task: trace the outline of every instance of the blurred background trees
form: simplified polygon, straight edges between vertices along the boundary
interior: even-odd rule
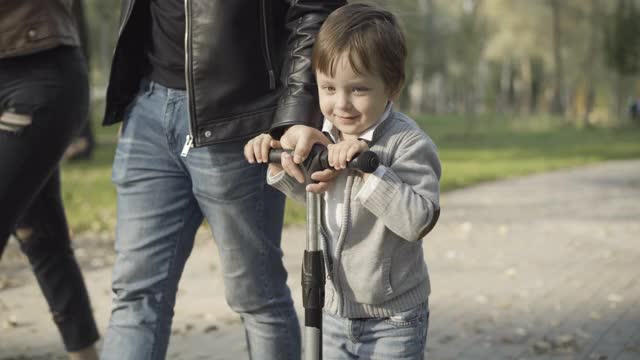
[[[446,191],[480,182],[581,165],[598,161],[640,157],[640,126],[631,124],[629,116],[631,102],[640,98],[640,13],[640,0],[367,0],[388,8],[398,15],[405,27],[410,56],[407,62],[407,83],[395,107],[411,114],[437,143],[444,171],[440,189]],[[89,36],[92,90],[92,117],[97,143],[92,161],[63,164],[63,194],[71,228],[76,233],[88,232],[101,234],[101,238],[111,239],[115,223],[116,197],[110,177],[119,126],[101,127],[105,90],[120,17],[120,0],[82,0],[84,5]],[[286,224],[305,223],[304,208],[289,202],[285,218]],[[635,118],[640,124],[640,104]]]
[[[640,62],[640,0],[402,0],[390,1],[378,0],[377,3],[393,10],[403,21],[409,38],[411,58],[409,63],[411,75],[401,102],[403,108],[413,113],[430,112],[449,112],[469,114],[488,112],[523,114],[549,113],[559,115],[579,126],[612,121],[625,115],[629,105],[640,95],[640,84],[638,73]]]
[[[389,9],[400,17],[406,30],[410,53],[407,84],[399,102],[401,109],[411,113],[450,113],[465,114],[472,127],[476,113],[501,113],[523,115],[543,113],[555,114],[580,127],[601,123],[611,123],[626,116],[629,105],[640,96],[640,0],[370,0]],[[120,12],[120,0],[84,0],[90,37],[92,80],[98,91],[105,86],[116,36]],[[104,92],[93,91],[98,99]]]

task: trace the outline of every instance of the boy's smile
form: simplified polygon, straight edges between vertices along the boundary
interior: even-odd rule
[[[323,114],[341,133],[344,139],[352,139],[356,138],[377,122],[382,115],[390,98],[383,80],[380,76],[371,74],[356,74],[344,53],[336,62],[334,76],[320,72],[316,72],[319,92],[320,107]]]

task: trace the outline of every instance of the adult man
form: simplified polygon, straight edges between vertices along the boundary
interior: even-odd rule
[[[268,131],[286,146],[295,147],[298,157],[305,156],[313,142],[322,141],[318,132],[308,125],[319,126],[321,120],[310,65],[311,49],[315,35],[326,16],[345,1],[236,0],[232,1],[190,0],[123,0],[120,33],[114,56],[107,98],[105,125],[124,120],[114,163],[112,179],[118,191],[117,255],[113,273],[114,305],[102,355],[103,359],[154,359],[165,358],[178,281],[193,244],[194,235],[204,216],[209,222],[220,253],[227,303],[242,316],[251,357],[262,359],[297,359],[300,352],[300,334],[281,258],[280,237],[284,199],[278,192],[265,184],[266,165],[250,165],[244,158],[242,149],[247,139],[259,133]]]

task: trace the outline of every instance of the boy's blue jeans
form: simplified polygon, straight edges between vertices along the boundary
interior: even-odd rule
[[[428,304],[423,304],[388,318],[373,318],[351,319],[344,318],[325,312],[323,316],[323,360],[362,359],[381,360],[385,359],[404,360],[420,360],[425,358],[425,350],[429,319]]]
[[[118,198],[116,240],[116,258],[113,271],[113,308],[102,354],[102,359],[165,359],[178,283],[193,246],[194,236],[204,217],[208,220],[219,251],[227,301],[233,310],[239,313],[244,323],[250,356],[254,359],[298,359],[300,355],[300,331],[289,289],[286,284],[287,273],[283,265],[280,244],[285,196],[265,183],[266,165],[250,165],[243,157],[244,140],[191,149],[186,157],[179,156],[188,133],[187,101],[186,92],[167,88],[153,82],[143,81],[139,92],[127,110],[114,161],[112,179],[117,188]]]

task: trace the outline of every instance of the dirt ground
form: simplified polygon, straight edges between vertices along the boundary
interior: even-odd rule
[[[608,162],[592,166],[484,184],[445,194],[442,199],[442,213],[438,227],[424,240],[424,250],[432,278],[431,313],[427,353],[429,360],[536,359],[640,359],[640,173],[640,160]],[[181,282],[168,359],[247,359],[242,327],[238,318],[225,304],[216,249],[207,231],[201,231]],[[25,261],[13,241],[0,264],[0,360],[64,358],[62,346],[45,304]],[[105,333],[110,309],[110,266],[113,260],[112,240],[108,235],[75,237],[75,248],[83,269],[101,331]],[[299,271],[305,236],[304,227],[288,227],[283,234],[284,259],[290,274],[289,280],[297,307],[301,312]]]

